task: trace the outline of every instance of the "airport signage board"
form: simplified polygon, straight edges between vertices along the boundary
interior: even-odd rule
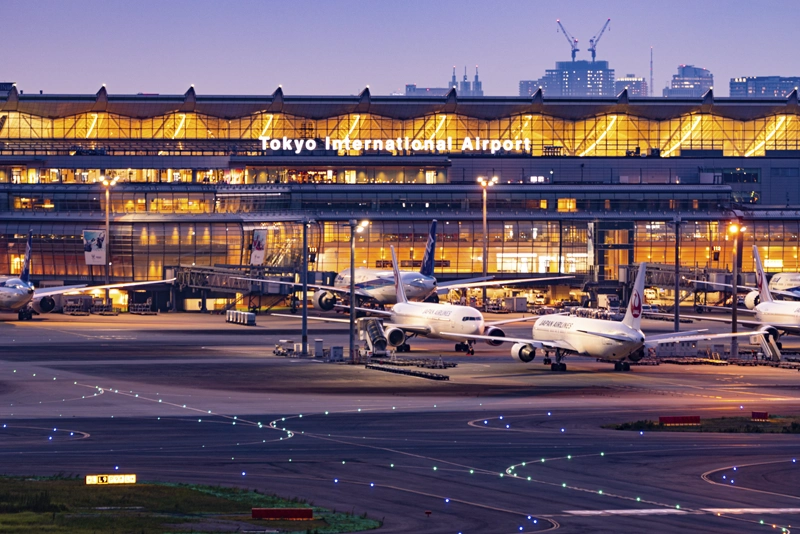
[[[130,484],[136,484],[136,474],[99,474],[97,475],[86,475],[85,480],[85,485],[107,485]]]
[[[466,153],[475,153],[488,152],[492,154],[502,152],[531,153],[532,143],[530,138],[504,139],[474,137],[464,137],[460,143],[455,143],[452,137],[437,139],[432,136],[427,139],[413,139],[409,137],[402,137],[382,139],[350,139],[349,136],[342,139],[332,139],[326,136],[324,140],[293,138],[285,136],[279,138],[272,138],[268,136],[258,137],[262,144],[262,150],[283,151],[291,151],[298,155],[304,152],[310,152],[322,148],[327,151],[384,151],[396,153],[406,151],[438,153],[449,153],[455,151]]]
[[[265,245],[267,233],[267,229],[256,229],[253,233],[252,249],[250,259],[250,264],[256,266],[263,264],[265,255]]]

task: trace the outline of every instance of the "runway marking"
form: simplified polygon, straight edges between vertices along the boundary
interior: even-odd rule
[[[621,515],[628,515],[632,516],[641,515],[685,515],[689,513],[688,511],[672,508],[658,508],[656,509],[628,509],[606,510],[565,510],[564,513],[577,516],[598,516]]]
[[[800,508],[707,508],[701,510],[715,514],[800,514]]]
[[[795,500],[800,500],[800,496],[798,496],[745,487],[740,485],[726,484],[711,480],[710,476],[721,471],[731,470],[735,466],[728,466],[723,468],[713,469],[701,474],[701,479],[710,484],[716,485],[728,488],[736,489],[742,491],[746,491],[777,496]],[[739,468],[784,463],[794,463],[790,460],[777,460],[775,461],[771,461],[743,464],[739,464],[735,467]]]

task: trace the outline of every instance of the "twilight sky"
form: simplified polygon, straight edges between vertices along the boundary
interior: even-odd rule
[[[730,77],[760,75],[800,76],[800,54],[796,45],[800,14],[796,1],[707,0],[655,2],[622,0],[541,2],[535,1],[412,0],[338,1],[283,0],[279,1],[136,0],[72,1],[2,0],[3,51],[0,57],[0,81],[15,81],[24,92],[69,93],[95,93],[104,82],[111,94],[146,92],[181,95],[193,83],[199,94],[270,94],[281,83],[286,94],[356,94],[369,84],[372,94],[388,94],[408,84],[442,87],[457,64],[460,77],[466,64],[470,80],[478,63],[486,95],[517,95],[520,79],[537,79],[556,62],[570,59],[570,51],[564,35],[555,31],[557,17],[580,42],[578,59],[588,59],[587,43],[609,17],[613,20],[598,46],[598,59],[608,60],[618,77],[631,73],[649,78],[649,47],[654,46],[656,94],[660,94],[680,62],[705,67],[714,73],[716,95],[727,96]]]

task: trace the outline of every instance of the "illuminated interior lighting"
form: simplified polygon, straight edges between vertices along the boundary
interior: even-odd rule
[[[269,114],[271,115],[268,115],[268,120],[261,133],[259,137],[259,138],[264,137],[271,126],[273,121],[273,115]]]
[[[583,152],[578,156],[583,157],[588,153],[594,150],[597,144],[603,140],[614,125],[617,119],[617,116],[612,116],[605,129],[589,147]]]
[[[526,121],[518,133],[515,137],[515,140],[519,139],[523,132],[526,130],[530,123],[532,119],[532,115],[525,115]]]
[[[760,150],[773,137],[774,137],[778,130],[782,127],[786,120],[787,116],[781,116],[779,120],[776,121],[774,126],[771,132],[766,136],[764,140],[755,145],[754,147],[745,153],[745,157],[750,157],[756,152]]]
[[[678,148],[682,146],[683,142],[690,136],[702,119],[702,115],[697,115],[694,119],[691,127],[687,133],[683,135],[679,142],[674,145],[666,152],[662,153],[662,157],[667,157]]]
[[[352,133],[356,127],[359,121],[360,117],[360,115],[355,115],[355,119],[351,127],[346,136],[346,137],[350,138],[349,137]]]
[[[85,137],[86,138],[88,139],[91,135],[97,123],[98,119],[98,114],[93,114],[92,113],[93,121]]]
[[[439,123],[434,132],[430,138],[431,140],[435,139],[438,133],[444,124],[445,124],[447,117],[446,115],[443,115]]]
[[[185,123],[186,117],[185,113],[180,115],[181,119],[181,120],[174,134],[172,135],[172,139],[175,139],[182,129]]]

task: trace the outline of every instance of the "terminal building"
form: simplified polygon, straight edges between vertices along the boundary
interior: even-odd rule
[[[14,85],[0,94],[0,273],[19,273],[29,230],[33,232],[32,277],[36,283],[103,283],[105,267],[85,265],[82,231],[103,228],[109,210],[111,281],[158,280],[179,268],[247,266],[255,230],[267,230],[263,268],[271,272],[296,272],[301,264],[303,227],[309,226],[310,271],[334,273],[350,267],[350,219],[370,221],[367,230],[356,235],[355,265],[387,268],[392,244],[404,268],[414,268],[422,259],[431,218],[440,221],[435,273],[442,279],[480,276],[484,268],[501,279],[564,273],[596,283],[615,283],[629,264],[640,262],[672,263],[676,256],[686,269],[730,269],[733,243],[725,231],[732,220],[744,221],[743,270],[752,271],[751,245],[758,244],[769,271],[800,271],[800,112],[796,90],[782,100],[715,98],[710,90],[700,97],[674,99],[629,97],[628,92],[605,98],[547,97],[539,89],[530,97],[461,97],[455,89],[440,97],[372,96],[367,88],[356,96],[291,96],[281,91],[259,96],[205,96],[191,88],[183,95],[113,95],[102,88],[94,95],[21,94]],[[483,196],[477,178],[498,177],[487,192],[488,256],[483,257]],[[187,287],[170,298],[179,308],[196,294]],[[116,181],[106,202],[102,177]]]

